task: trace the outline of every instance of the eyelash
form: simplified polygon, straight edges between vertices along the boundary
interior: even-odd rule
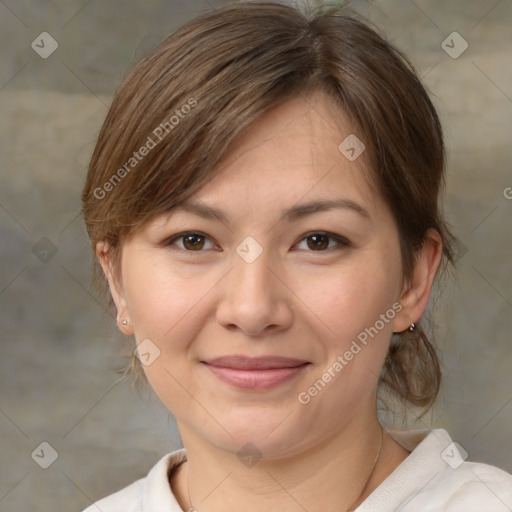
[[[299,243],[311,237],[320,235],[326,237],[335,241],[339,245],[336,247],[329,247],[326,249],[316,251],[314,250],[309,250],[306,252],[330,252],[333,250],[338,250],[342,248],[346,248],[352,245],[346,238],[331,232],[321,231],[313,231],[305,234],[299,241]],[[209,236],[199,231],[188,231],[179,233],[168,238],[163,243],[164,246],[169,247],[173,250],[176,250],[189,253],[198,253],[206,251],[202,249],[195,251],[180,247],[175,244],[175,242],[188,236],[196,235],[211,240]]]

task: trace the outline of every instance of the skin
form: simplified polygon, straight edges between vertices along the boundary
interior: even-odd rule
[[[99,242],[96,251],[109,282],[117,308],[120,328],[127,335],[134,334],[138,344],[148,337],[162,353],[145,371],[151,386],[175,417],[188,459],[172,477],[171,487],[184,511],[193,505],[199,512],[272,509],[331,512],[350,509],[363,501],[409,454],[388,435],[383,435],[377,416],[376,395],[379,374],[393,333],[403,331],[420,318],[427,304],[432,284],[441,259],[441,242],[437,231],[429,230],[411,279],[403,280],[397,227],[390,210],[364,173],[364,153],[352,163],[337,148],[350,133],[357,133],[352,123],[326,94],[317,91],[308,97],[297,97],[267,112],[240,135],[224,157],[218,174],[190,199],[197,203],[217,207],[225,213],[226,220],[207,219],[180,209],[152,220],[123,242],[119,268],[111,266],[109,246]],[[250,356],[281,355],[311,362],[297,377],[273,389],[257,392],[237,389],[217,379],[200,361],[233,354]],[[314,383],[361,332],[399,301],[403,309],[306,405],[296,399]],[[350,208],[336,208],[312,213],[294,220],[283,219],[283,211],[299,203],[332,198],[346,198],[366,210],[367,217]],[[249,235],[263,248],[262,254],[249,264],[236,253],[237,246]],[[250,468],[235,455],[248,442],[256,446],[263,459]],[[172,237],[187,230],[206,235],[192,240]],[[318,232],[333,233],[349,241],[341,244],[333,237],[311,239]]]

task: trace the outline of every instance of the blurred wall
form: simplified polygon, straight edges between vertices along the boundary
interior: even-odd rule
[[[181,446],[172,418],[151,393],[139,395],[111,370],[119,361],[120,340],[114,322],[90,288],[90,252],[78,205],[88,159],[115,88],[134,63],[169,32],[201,11],[222,2],[192,0],[170,1],[73,0],[67,1],[3,0],[0,4],[0,150],[2,155],[0,197],[0,304],[2,347],[0,386],[0,511],[37,509],[45,512],[66,506],[79,509],[144,475],[160,456]],[[512,276],[510,271],[512,195],[510,136],[512,129],[512,24],[512,1],[483,0],[460,2],[379,0],[372,3],[354,2],[354,7],[370,17],[414,63],[432,95],[444,123],[449,159],[445,211],[461,241],[457,280],[447,282],[436,310],[437,341],[443,358],[445,381],[441,398],[431,413],[409,426],[414,428],[445,427],[472,458],[511,470],[512,382],[511,372]],[[385,420],[403,426],[399,419],[384,414]]]

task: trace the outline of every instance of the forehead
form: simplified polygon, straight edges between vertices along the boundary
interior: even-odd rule
[[[263,146],[278,145],[288,158],[304,159],[304,154],[316,148],[321,149],[324,157],[330,157],[337,159],[339,151],[338,146],[344,136],[348,136],[356,131],[355,125],[336,102],[324,92],[314,91],[306,95],[296,96],[267,111],[240,134],[232,145],[227,150],[220,164],[221,168],[227,166],[236,159],[249,152],[254,152]],[[309,145],[298,147],[294,139],[299,139],[303,143],[307,140]],[[286,153],[287,149],[293,145],[295,150],[293,153]]]
[[[315,91],[307,95],[296,96],[266,112],[243,131],[228,148],[217,168],[214,178],[199,190],[196,196],[221,195],[229,196],[236,185],[244,185],[251,188],[247,191],[248,197],[260,190],[272,195],[272,189],[279,189],[280,202],[288,202],[286,198],[298,200],[302,196],[324,195],[348,192],[367,202],[374,202],[377,193],[368,168],[366,150],[356,144],[360,141],[355,124],[332,98],[324,92]],[[354,153],[345,152],[354,145]],[[356,158],[351,158],[356,151]]]

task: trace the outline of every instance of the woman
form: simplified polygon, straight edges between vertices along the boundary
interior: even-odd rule
[[[439,270],[453,261],[451,238],[437,206],[445,168],[442,132],[434,107],[406,59],[363,21],[335,10],[313,14],[275,3],[237,3],[205,13],[180,28],[137,65],[117,92],[95,148],[83,193],[83,211],[90,237],[115,306],[119,328],[137,343],[131,371],[142,373],[176,420],[184,448],[163,457],[146,477],[96,504],[101,511],[253,511],[268,507],[289,511],[388,511],[512,509],[512,476],[489,465],[466,462],[446,431],[385,432],[376,416],[378,391],[427,410],[435,400],[440,384],[439,362],[420,322]]]

